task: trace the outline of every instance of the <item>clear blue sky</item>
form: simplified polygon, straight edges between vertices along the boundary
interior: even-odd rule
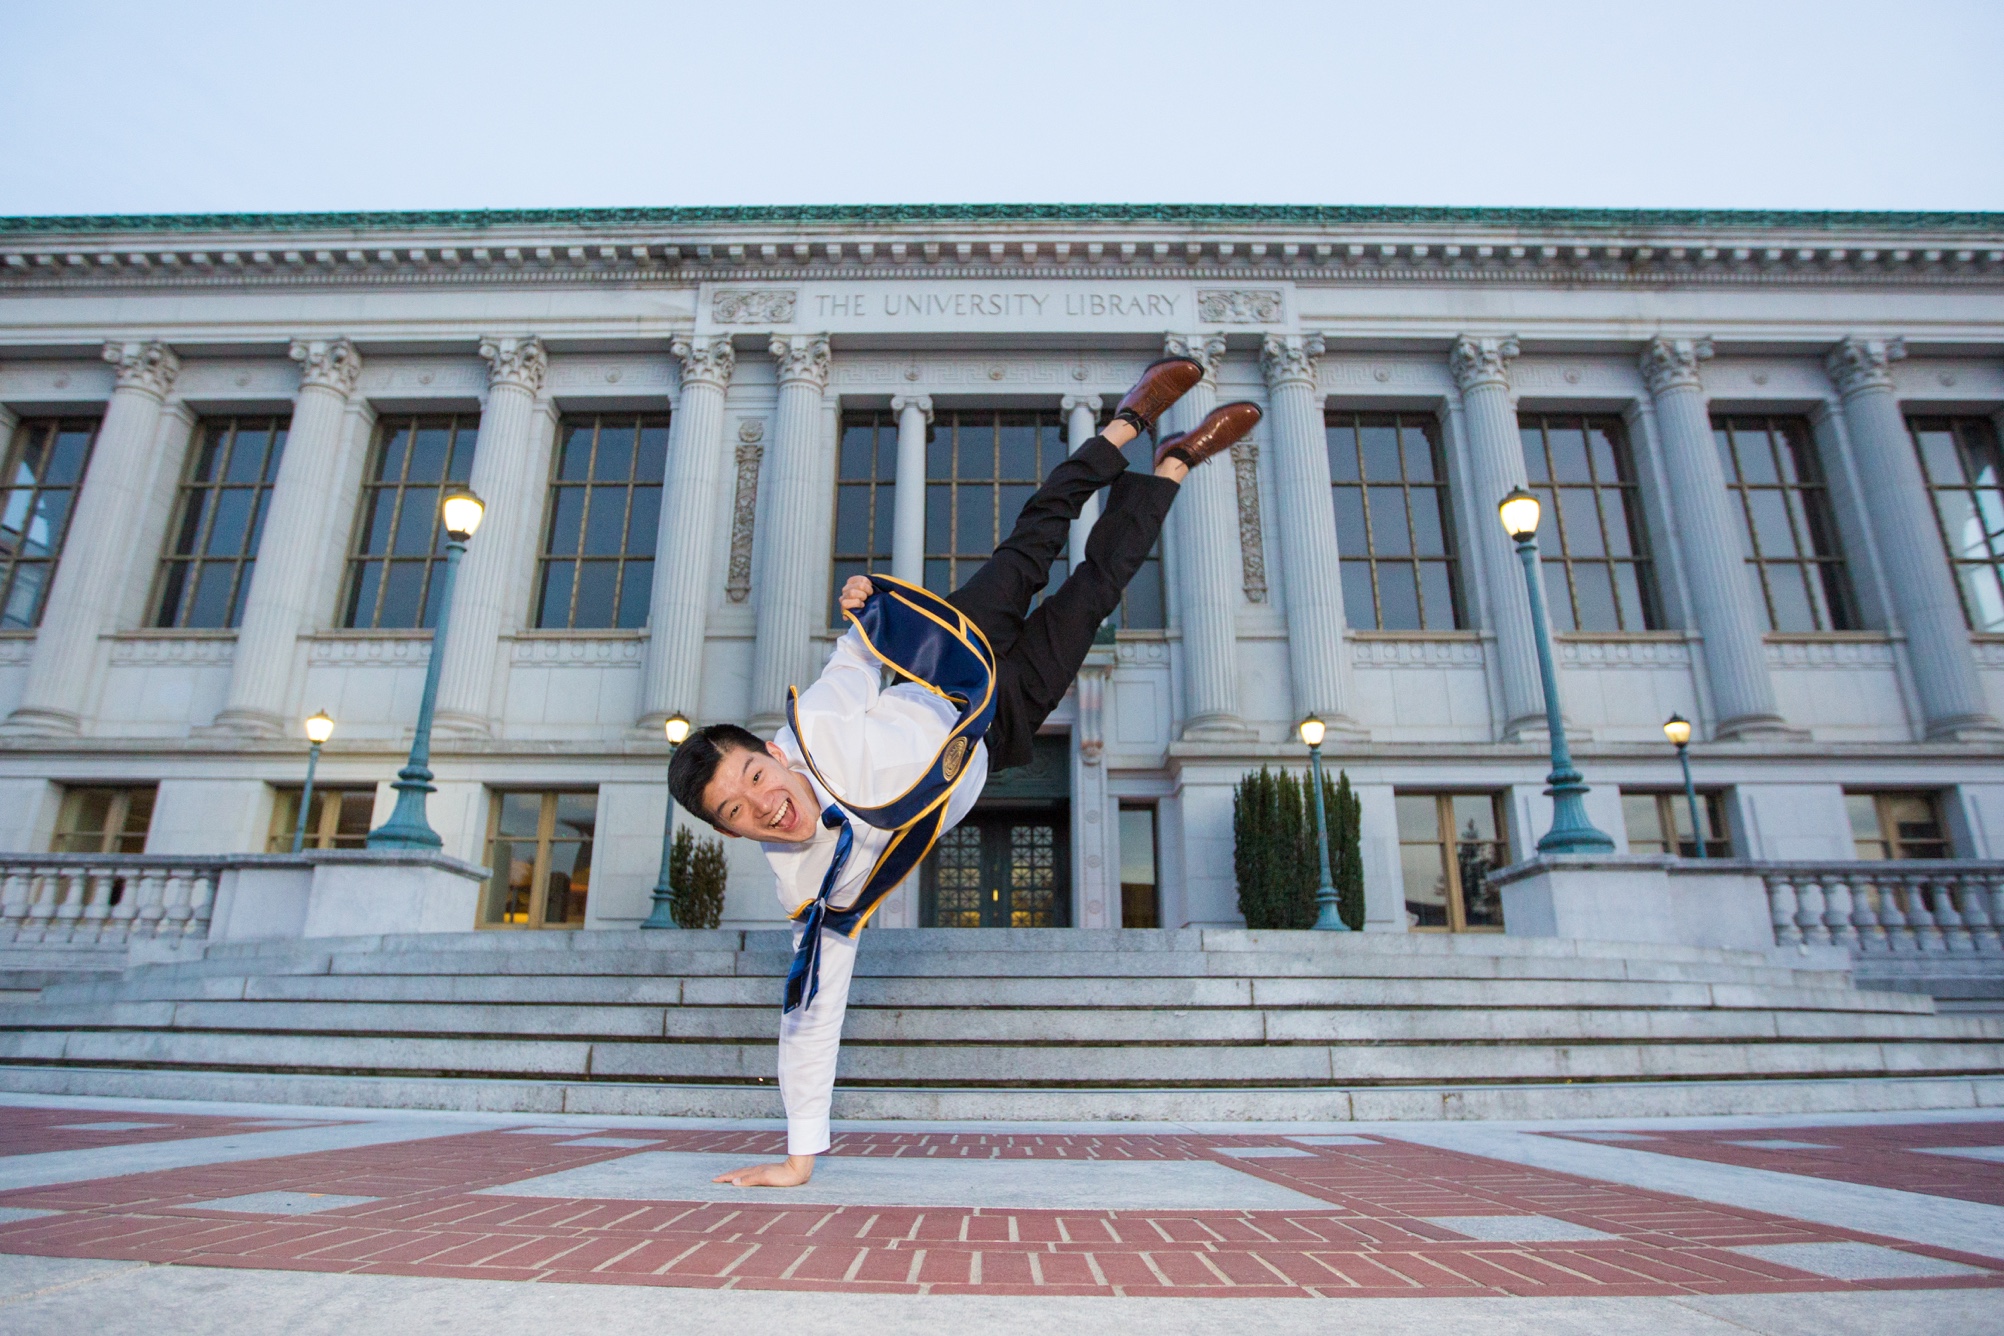
[[[930,3],[439,0],[7,0],[0,4],[0,213],[124,212],[861,202],[1185,202],[2004,209],[2004,0],[1681,0],[1655,5],[1570,0],[1155,4],[991,0]]]

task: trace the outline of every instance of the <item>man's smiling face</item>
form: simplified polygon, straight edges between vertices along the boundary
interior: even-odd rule
[[[813,839],[818,827],[818,806],[808,781],[789,766],[778,746],[768,743],[764,752],[734,747],[723,755],[701,799],[716,826],[727,834],[767,842],[801,843]]]

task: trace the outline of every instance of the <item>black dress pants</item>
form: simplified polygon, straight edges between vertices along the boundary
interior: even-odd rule
[[[1029,764],[1035,730],[1060,702],[1076,676],[1103,621],[1118,608],[1123,590],[1153,548],[1180,485],[1147,473],[1129,472],[1120,450],[1097,435],[1058,465],[1024,506],[1009,537],[982,567],[947,599],[982,629],[998,659],[997,711],[986,735],[991,771]],[[1106,503],[1088,538],[1084,558],[1057,589],[1031,612],[1030,603],[1048,582],[1051,565],[1067,546],[1070,527],[1088,499],[1103,487],[1111,488]]]

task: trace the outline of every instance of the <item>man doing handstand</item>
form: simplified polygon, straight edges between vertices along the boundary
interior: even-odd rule
[[[1224,404],[1192,431],[1160,440],[1151,474],[1129,472],[1121,451],[1202,377],[1202,366],[1189,358],[1166,358],[1149,366],[1105,429],[1062,461],[1024,506],[1009,537],[967,582],[943,600],[901,582],[857,576],[846,582],[838,601],[851,622],[815,683],[789,700],[789,722],[770,743],[728,723],[699,729],[679,748],[669,771],[673,799],[726,834],[758,840],[775,874],[782,905],[798,925],[779,1042],[779,1083],[788,1118],[787,1160],[723,1174],[715,1181],[776,1188],[805,1184],[830,1140],[829,1113],[842,1025],[861,924],[932,843],[971,811],[989,772],[1029,763],[1033,736],[1070,687],[1103,621],[1118,608],[1123,589],[1147,557],[1188,470],[1242,439],[1262,415],[1251,403]],[[1048,598],[1031,610],[1086,501],[1103,487],[1110,493],[1086,543],[1084,559]],[[885,667],[905,681],[882,687]]]

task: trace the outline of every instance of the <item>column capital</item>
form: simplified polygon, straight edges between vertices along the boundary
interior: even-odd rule
[[[134,341],[128,342],[106,342],[101,356],[116,368],[116,384],[118,388],[138,388],[163,400],[178,376],[180,365],[179,357],[163,343]]]
[[[347,337],[330,340],[311,340],[295,339],[290,343],[289,358],[302,363],[302,386],[316,386],[333,390],[345,399],[352,395],[358,380],[362,358]]]
[[[922,413],[926,422],[931,425],[935,417],[933,399],[928,395],[900,395],[892,397],[890,404],[893,413],[902,414],[907,407],[915,408]]]
[[[1100,412],[1103,405],[1102,395],[1090,395],[1067,394],[1061,398],[1060,408],[1062,413],[1069,414],[1081,408],[1085,409],[1096,415]]]
[[[729,335],[719,335],[706,338],[678,336],[671,340],[670,351],[681,362],[681,382],[684,387],[701,383],[721,390],[727,389],[735,368],[735,351]]]
[[[1651,339],[1640,354],[1639,367],[1652,396],[1660,396],[1673,389],[1686,388],[1702,390],[1698,364],[1714,355],[1713,341],[1708,337],[1676,338],[1660,335]]]
[[[1317,364],[1326,349],[1322,335],[1313,333],[1305,335],[1266,335],[1260,355],[1269,388],[1277,388],[1284,384],[1299,383],[1315,388]]]
[[[1493,385],[1509,389],[1508,361],[1520,355],[1520,345],[1516,336],[1487,337],[1464,334],[1456,339],[1450,351],[1449,368],[1458,389],[1463,393],[1484,385]]]
[[[1223,335],[1188,335],[1172,334],[1164,337],[1164,356],[1188,357],[1198,362],[1204,369],[1203,379],[1215,388],[1216,372],[1226,352],[1226,344]]]
[[[824,335],[773,335],[768,349],[778,364],[778,378],[781,384],[796,383],[810,384],[817,389],[825,389],[831,369],[831,352],[828,338]]]
[[[1902,338],[1875,338],[1853,335],[1847,337],[1825,357],[1826,369],[1832,381],[1846,398],[1868,390],[1891,389],[1890,362],[1905,359],[1906,351]]]
[[[533,395],[541,393],[547,372],[548,360],[543,342],[535,336],[507,337],[487,336],[480,341],[479,354],[490,363],[489,385],[492,389],[506,385],[522,389]]]

